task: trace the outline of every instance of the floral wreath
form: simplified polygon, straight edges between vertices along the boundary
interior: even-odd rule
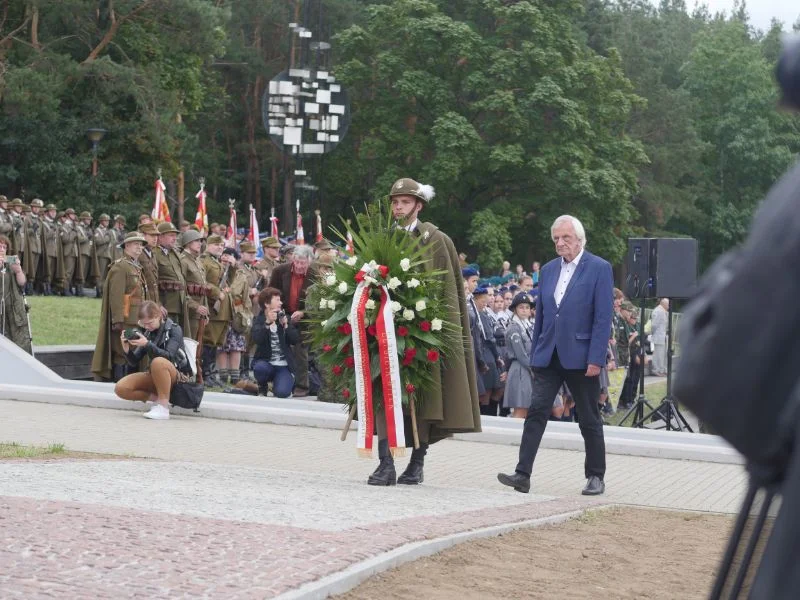
[[[330,375],[326,378],[337,396],[359,415],[358,448],[363,455],[371,455],[374,418],[385,418],[390,449],[405,448],[403,406],[410,412],[414,426],[416,408],[436,381],[432,375],[459,340],[455,328],[447,319],[452,310],[445,298],[442,271],[433,270],[426,245],[428,236],[418,237],[396,226],[389,215],[376,215],[369,212],[357,216],[358,232],[346,224],[348,234],[352,237],[354,255],[334,263],[332,271],[317,280],[307,304],[312,323],[312,344],[317,350],[319,368]]]

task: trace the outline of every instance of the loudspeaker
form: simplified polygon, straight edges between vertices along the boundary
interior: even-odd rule
[[[630,298],[688,298],[693,295],[697,282],[697,241],[692,238],[629,238],[628,243],[628,252],[627,263],[628,273],[625,289],[626,295]]]

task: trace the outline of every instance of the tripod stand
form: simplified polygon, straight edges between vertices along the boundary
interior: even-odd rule
[[[645,372],[644,329],[644,298],[640,299],[640,309],[639,330],[638,334],[639,342],[639,347],[638,354],[640,361],[638,367],[640,372],[639,385],[639,395],[620,421],[618,425],[623,426],[629,418],[632,418],[631,426],[642,428],[644,421],[645,407],[653,413],[656,409],[649,403],[646,397],[645,392],[644,378]]]
[[[671,392],[672,374],[673,342],[672,324],[673,312],[673,302],[670,300],[668,312],[667,335],[667,386],[666,395],[662,400],[659,406],[643,417],[640,424],[634,424],[634,426],[643,426],[642,424],[653,417],[657,417],[665,422],[665,428],[668,432],[672,430],[694,432],[680,411],[676,401]]]

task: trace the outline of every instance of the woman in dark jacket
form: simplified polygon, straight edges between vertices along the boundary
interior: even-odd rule
[[[116,385],[115,394],[124,399],[144,402],[150,400],[156,404],[143,417],[159,420],[169,419],[169,401],[172,388],[178,381],[188,381],[192,375],[192,369],[184,349],[182,328],[170,319],[165,317],[161,307],[153,301],[146,301],[141,305],[139,313],[139,330],[124,330],[121,334],[122,348],[130,365],[138,367],[145,358],[149,359],[149,368],[147,372],[132,373],[119,380]]]
[[[256,344],[253,363],[253,371],[261,394],[266,396],[268,383],[273,382],[273,396],[284,398],[289,397],[294,387],[295,377],[294,356],[289,347],[299,343],[299,332],[286,317],[282,310],[281,292],[277,288],[267,287],[259,293],[258,303],[262,310],[254,319],[251,332],[252,339]]]

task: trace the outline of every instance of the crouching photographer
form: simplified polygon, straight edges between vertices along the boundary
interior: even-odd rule
[[[268,383],[272,382],[274,396],[282,398],[289,397],[293,390],[295,378],[294,356],[289,347],[299,343],[299,331],[287,318],[282,308],[281,293],[277,288],[267,287],[258,294],[258,301],[261,311],[255,318],[252,325],[251,336],[256,345],[254,356],[253,371],[261,394],[266,395]]]
[[[148,371],[129,374],[118,381],[114,392],[123,399],[144,402],[149,400],[155,402],[154,407],[142,416],[150,419],[163,420],[169,419],[170,415],[169,410],[170,396],[173,386],[178,382],[186,382],[192,377],[192,370],[184,348],[183,332],[181,327],[165,316],[160,306],[153,301],[146,301],[141,306],[139,312],[139,329],[125,329],[120,336],[123,350],[129,363],[138,367],[144,360],[149,359]]]

